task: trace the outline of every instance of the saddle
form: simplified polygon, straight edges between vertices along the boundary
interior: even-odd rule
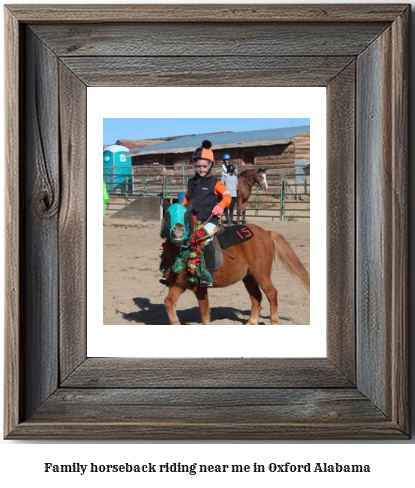
[[[219,231],[215,234],[213,240],[213,244],[215,251],[215,261],[214,270],[219,269],[223,264],[223,250],[241,243],[253,237],[254,233],[248,226],[244,225],[234,225],[229,227],[221,227]]]

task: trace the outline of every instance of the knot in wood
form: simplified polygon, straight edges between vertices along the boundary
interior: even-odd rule
[[[57,214],[58,206],[56,203],[56,200],[52,191],[51,191],[44,188],[38,192],[38,197],[36,200],[36,212],[40,218],[44,219],[45,218],[51,218]]]

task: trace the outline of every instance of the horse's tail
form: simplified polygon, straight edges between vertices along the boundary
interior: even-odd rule
[[[309,274],[289,244],[284,237],[277,233],[270,231],[270,234],[274,244],[275,254],[276,259],[298,280],[308,293],[310,292],[310,279]]]

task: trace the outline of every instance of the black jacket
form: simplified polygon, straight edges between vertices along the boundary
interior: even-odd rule
[[[219,180],[211,175],[207,177],[200,177],[197,175],[188,180],[188,188],[189,200],[192,205],[192,213],[196,215],[198,221],[203,222],[209,218],[212,213],[213,208],[219,203],[219,196],[214,193],[215,187]],[[218,221],[218,217],[214,216],[210,221],[216,225]]]

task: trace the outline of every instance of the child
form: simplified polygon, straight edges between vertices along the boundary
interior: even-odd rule
[[[222,174],[222,180],[223,182],[223,178],[228,174],[228,165],[230,161],[231,157],[229,154],[224,154],[222,157],[222,164],[221,168]]]
[[[225,185],[231,196],[232,200],[229,206],[225,208],[225,213],[226,221],[227,225],[232,225],[234,209],[236,201],[237,193],[238,179],[235,173],[235,166],[232,164],[228,164],[228,174],[223,176],[222,180]],[[230,212],[230,218],[229,215],[229,210]]]
[[[188,190],[181,204],[184,205],[190,201],[192,206],[191,210],[196,217],[198,221],[204,222],[214,213],[214,217],[203,227],[208,234],[212,233],[215,229],[218,222],[218,217],[231,202],[231,196],[223,183],[212,175],[211,171],[214,164],[214,157],[211,149],[212,143],[206,140],[202,142],[202,146],[197,148],[194,153],[192,159],[196,175],[188,180]],[[213,235],[205,241],[209,243],[204,248],[204,252],[206,268],[213,277],[214,259]],[[209,282],[201,280],[199,286],[211,286],[213,282]]]

